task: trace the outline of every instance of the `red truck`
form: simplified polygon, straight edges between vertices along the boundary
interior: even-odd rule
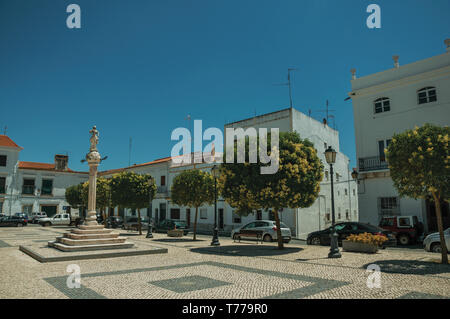
[[[413,243],[417,243],[420,239],[423,233],[423,224],[418,220],[417,216],[384,216],[379,223],[379,227],[391,231],[395,234],[399,244],[402,245],[408,245]]]

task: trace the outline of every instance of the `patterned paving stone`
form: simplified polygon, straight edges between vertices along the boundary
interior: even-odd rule
[[[190,276],[186,277],[176,278],[171,279],[156,281],[152,281],[148,283],[166,289],[179,293],[189,292],[192,291],[218,287],[226,285],[231,285],[231,283],[221,281],[201,276]]]

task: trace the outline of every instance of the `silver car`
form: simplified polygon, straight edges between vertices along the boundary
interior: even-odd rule
[[[232,230],[231,235],[231,239],[238,239],[239,237],[244,238],[240,233],[241,230],[262,230],[263,232],[262,239],[266,242],[277,241],[277,230],[275,221],[265,220],[258,220],[249,223],[241,227]],[[290,228],[282,222],[280,222],[282,237],[284,242],[287,243],[292,239]]]
[[[426,251],[439,253],[441,252],[440,237],[439,232],[435,232],[437,233],[428,234],[423,241],[424,248]],[[444,231],[444,235],[447,248],[447,249],[450,253],[450,228],[449,228]]]

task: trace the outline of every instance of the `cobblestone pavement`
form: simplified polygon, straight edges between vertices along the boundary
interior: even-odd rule
[[[290,242],[282,252],[276,248],[276,243],[257,244],[253,241],[234,242],[228,238],[220,238],[221,246],[217,247],[210,246],[211,237],[200,235],[194,243],[191,234],[181,239],[168,237],[164,234],[154,234],[154,239],[145,239],[145,233],[140,237],[132,233],[123,231],[130,240],[140,244],[169,249],[167,254],[49,263],[41,263],[19,251],[18,245],[43,245],[69,229],[66,228],[29,226],[21,228],[0,228],[0,298],[223,298],[348,298],[352,299],[369,298],[450,298],[450,266],[438,264],[439,255],[417,250],[386,249],[372,255],[344,252],[341,259],[327,259],[329,247],[309,246]],[[67,281],[69,274],[66,270],[69,264],[78,264],[81,270],[81,288],[68,288]],[[377,264],[381,270],[381,288],[367,288],[368,276],[374,277],[373,273],[367,271],[367,265]]]

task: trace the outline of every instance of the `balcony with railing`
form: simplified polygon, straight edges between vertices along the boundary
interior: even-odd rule
[[[384,170],[388,169],[388,164],[386,161],[385,157],[375,156],[371,157],[359,158],[359,171],[362,172],[366,172],[380,170]]]

